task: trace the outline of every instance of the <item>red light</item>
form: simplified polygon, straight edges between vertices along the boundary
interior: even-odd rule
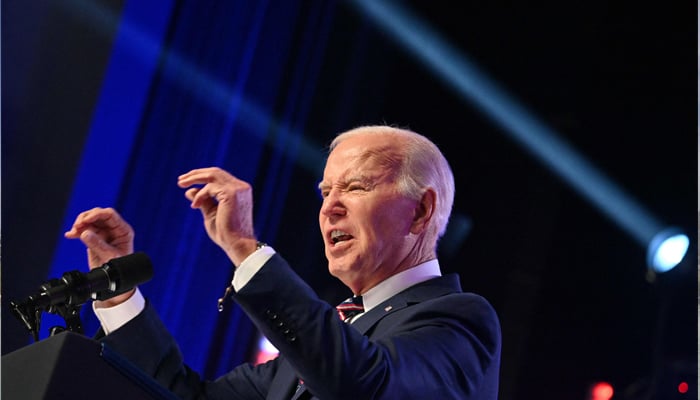
[[[258,348],[253,360],[253,364],[256,365],[264,363],[270,360],[275,358],[279,355],[279,351],[263,336],[261,336],[258,344]]]
[[[688,389],[689,388],[687,383],[685,382],[681,382],[678,386],[678,392],[683,394],[687,393]]]
[[[262,364],[277,357],[279,353],[267,353],[263,351],[259,351],[256,356],[254,361],[253,362],[254,365]]]
[[[606,382],[599,382],[594,384],[591,388],[590,395],[590,400],[610,400],[614,393],[613,386]]]

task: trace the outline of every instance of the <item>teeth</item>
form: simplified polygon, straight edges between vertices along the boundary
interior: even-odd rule
[[[338,243],[344,236],[348,236],[350,235],[345,232],[340,230],[333,230],[331,233],[331,239],[334,244]]]
[[[343,231],[339,230],[333,230],[331,233],[331,237],[332,239],[336,239],[340,236],[347,235],[347,233]]]

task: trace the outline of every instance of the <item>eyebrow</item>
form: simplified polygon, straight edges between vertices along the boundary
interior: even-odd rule
[[[347,179],[340,179],[337,181],[346,185],[353,182],[371,183],[372,180],[368,176],[363,174],[352,176]],[[324,183],[324,181],[320,181],[318,185],[318,189],[321,190],[328,188],[332,186],[332,184]]]

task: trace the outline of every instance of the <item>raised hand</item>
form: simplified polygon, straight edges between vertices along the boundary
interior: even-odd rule
[[[79,238],[86,246],[88,254],[88,263],[91,269],[102,265],[111,259],[133,253],[134,230],[113,208],[93,208],[78,215],[69,231],[65,232],[64,237],[71,239]]]
[[[95,208],[80,213],[76,218],[70,230],[64,233],[65,237],[71,239],[80,239],[87,247],[88,264],[91,270],[98,267],[112,259],[133,253],[134,232],[131,226],[112,208]],[[121,303],[133,295],[134,289],[126,293],[98,303],[98,307],[110,307]]]
[[[250,184],[235,177],[222,169],[215,167],[192,170],[178,177],[178,187],[186,188],[185,197],[191,201],[191,207],[201,210],[205,228],[210,238],[223,249],[234,264],[238,265],[255,250],[257,241],[254,234],[253,221],[253,201],[252,188]]]

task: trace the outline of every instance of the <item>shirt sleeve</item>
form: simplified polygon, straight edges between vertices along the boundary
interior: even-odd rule
[[[237,267],[232,281],[232,285],[235,291],[238,291],[244,287],[249,281],[262,267],[276,252],[272,247],[266,245],[257,250],[249,256]]]
[[[102,327],[106,335],[116,330],[138,315],[145,308],[145,300],[139,289],[137,287],[135,292],[129,299],[122,303],[113,307],[101,308],[96,308],[96,302],[92,303],[93,310]]]

